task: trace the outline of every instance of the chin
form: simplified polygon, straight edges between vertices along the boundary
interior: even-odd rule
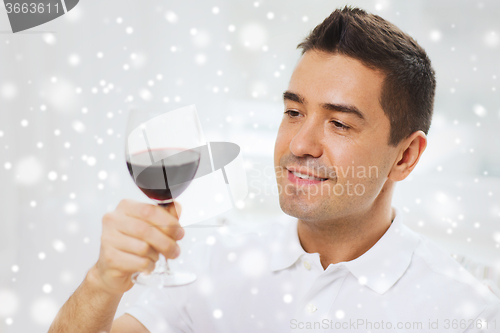
[[[317,204],[312,203],[305,200],[299,200],[297,197],[295,201],[288,197],[280,197],[279,203],[281,208],[284,213],[288,215],[305,221],[316,220],[321,218],[321,213],[324,212],[323,209],[320,209]]]
[[[332,198],[319,197],[313,198],[317,200],[309,200],[293,196],[279,195],[279,203],[282,211],[286,214],[304,221],[310,222],[329,221],[351,214],[355,206],[362,205],[362,203],[345,200],[335,200]]]

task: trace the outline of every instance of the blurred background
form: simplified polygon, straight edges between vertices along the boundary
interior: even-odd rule
[[[282,114],[282,94],[300,54],[295,46],[336,8],[348,4],[361,7],[394,23],[417,40],[427,50],[436,71],[438,83],[434,117],[429,136],[428,147],[413,174],[397,186],[393,204],[399,209],[407,225],[437,242],[479,278],[499,283],[500,249],[500,11],[500,2],[494,0],[474,1],[429,0],[423,1],[324,1],[320,0],[298,1],[281,0],[89,1],[83,0],[71,11],[55,21],[12,35],[4,6],[0,8],[0,332],[45,332],[58,310],[80,283],[98,257],[102,215],[115,207],[123,197],[150,202],[133,183],[126,169],[123,150],[126,119],[131,103],[146,101],[166,110],[196,103],[206,140],[234,142],[241,146],[249,185],[249,195],[238,207],[207,222],[211,224],[244,225],[287,219],[279,208],[272,167],[274,142]],[[214,243],[213,235],[224,228],[189,228],[181,244],[184,253],[196,242]],[[143,289],[138,285],[124,296],[117,315],[121,315]]]

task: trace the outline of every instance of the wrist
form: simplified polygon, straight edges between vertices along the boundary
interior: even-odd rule
[[[121,298],[124,292],[117,292],[108,287],[104,282],[99,273],[96,264],[89,270],[86,276],[85,281],[87,285],[91,290],[100,295],[105,296],[111,298]]]

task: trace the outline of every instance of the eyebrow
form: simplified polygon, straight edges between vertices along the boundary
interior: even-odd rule
[[[328,110],[342,112],[350,113],[358,117],[363,120],[365,120],[365,116],[356,106],[348,104],[323,103],[322,103],[321,107]],[[298,94],[290,91],[285,91],[283,94],[283,98],[285,101],[288,100],[302,104],[305,104],[305,98]]]

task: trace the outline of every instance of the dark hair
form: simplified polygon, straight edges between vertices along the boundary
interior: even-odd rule
[[[376,15],[367,12],[361,9],[346,6],[342,9],[337,9],[319,25],[315,27],[305,39],[296,47],[302,49],[302,54],[310,50],[320,51],[345,55],[361,61],[367,67],[381,71],[385,74],[380,99],[380,103],[390,122],[391,128],[389,140],[389,144],[394,146],[414,132],[421,129],[427,135],[431,123],[436,83],[435,74],[425,50],[416,41],[393,24]]]

